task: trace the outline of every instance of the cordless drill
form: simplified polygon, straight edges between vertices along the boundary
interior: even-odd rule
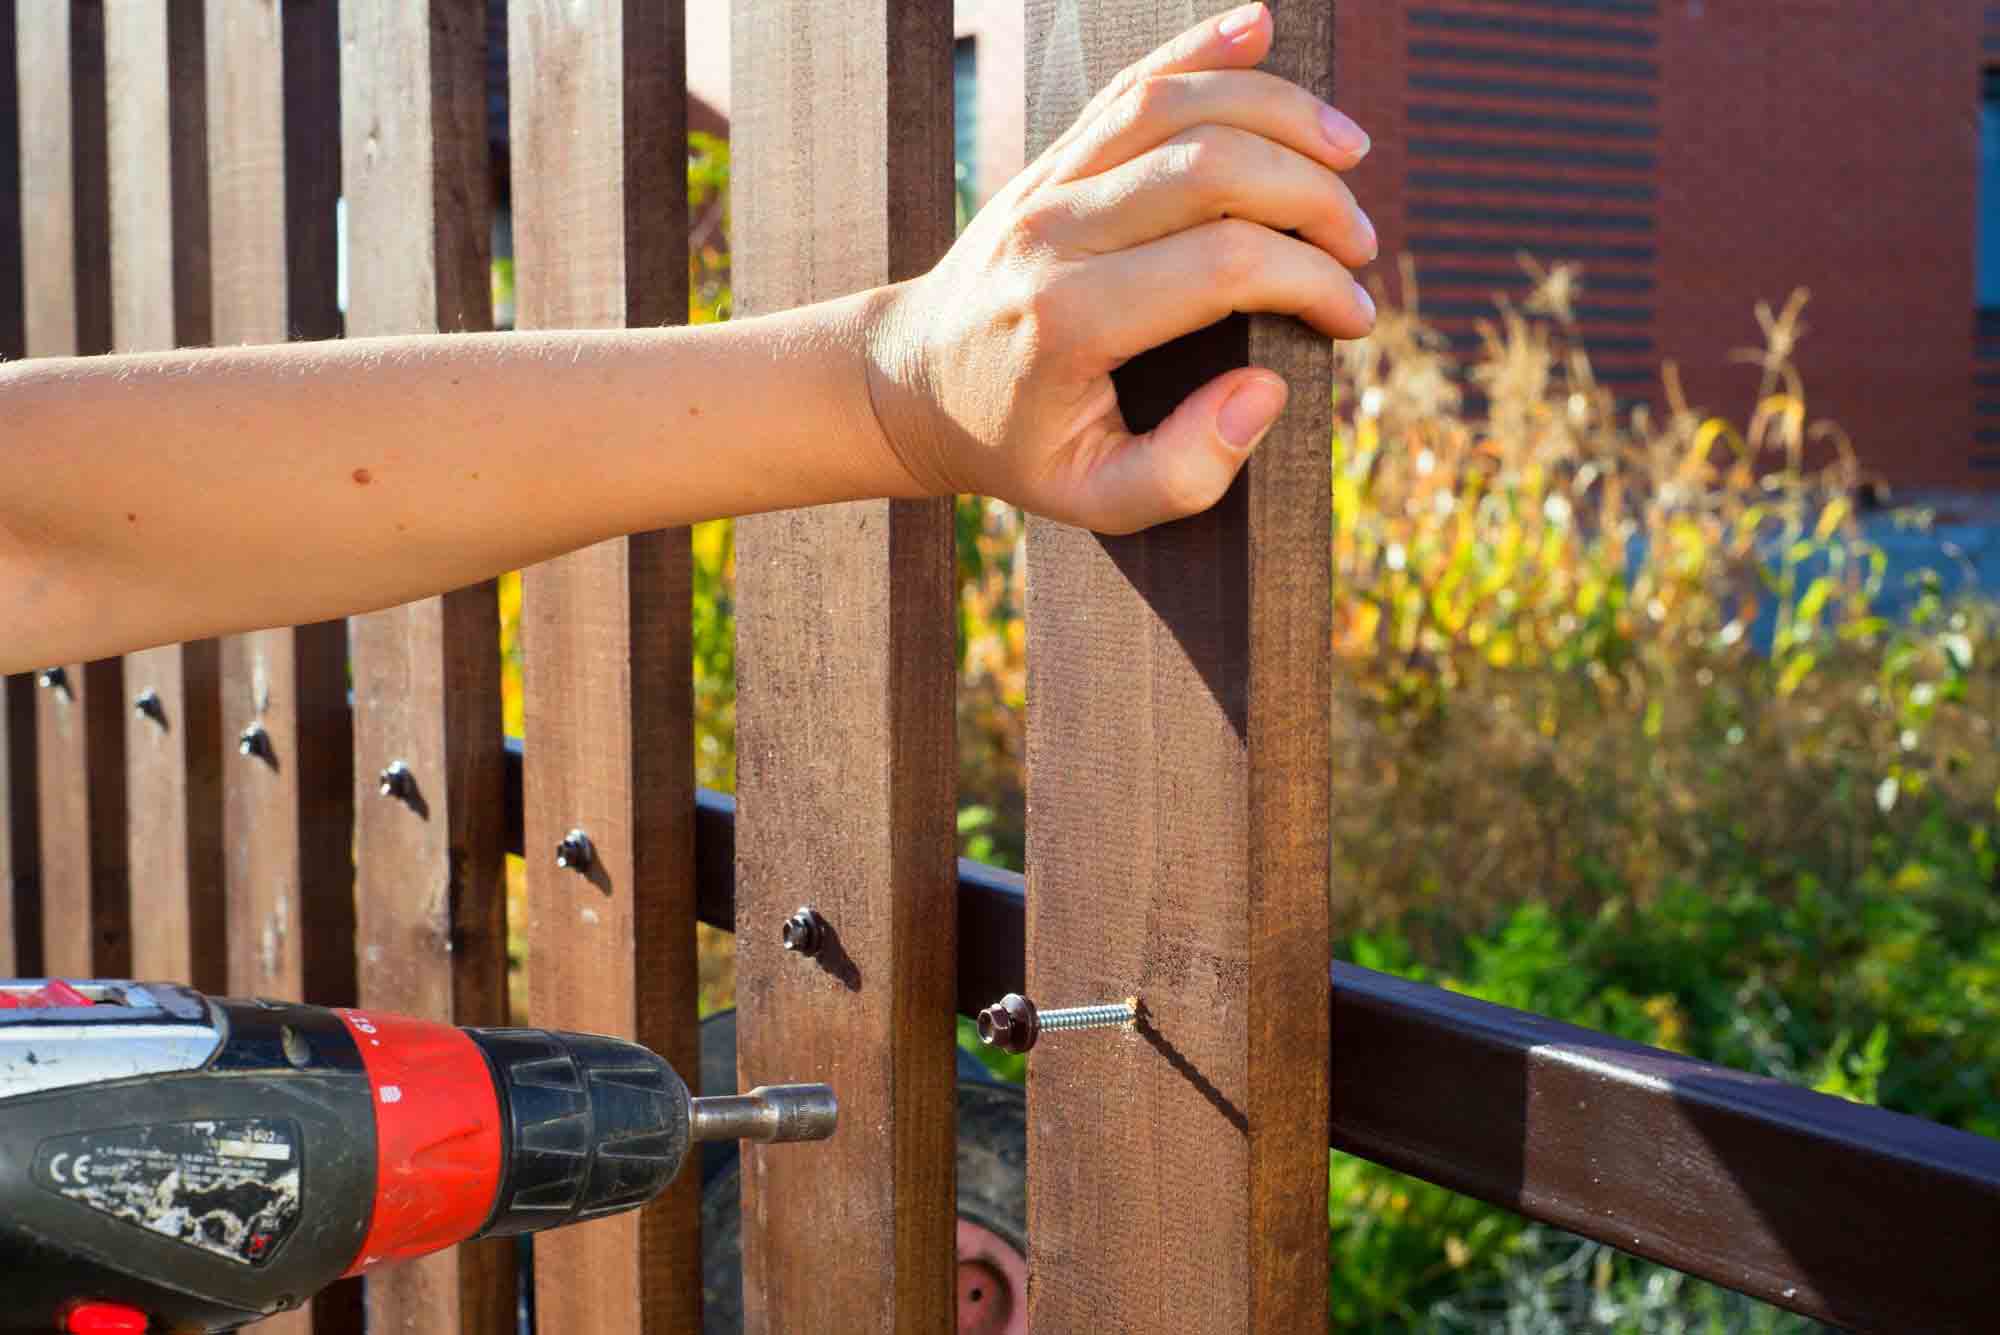
[[[826,1085],[780,1085],[725,1098],[694,1098],[669,1064],[643,1047],[616,1038],[548,1030],[462,1028],[371,1011],[209,997],[172,983],[0,981],[0,1333],[223,1332],[300,1305],[333,1280],[472,1239],[544,1230],[640,1207],[667,1188],[695,1141],[741,1138],[776,1141],[824,1139],[833,1133],[838,1107]]]

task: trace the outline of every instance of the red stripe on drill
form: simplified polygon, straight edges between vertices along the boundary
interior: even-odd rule
[[[504,1140],[494,1079],[482,1054],[469,1037],[451,1025],[359,1010],[338,1011],[361,1052],[372,1089],[377,1131],[377,1190],[368,1234],[347,1275],[358,1274],[378,1264],[422,1255],[462,1242],[483,1227],[495,1203],[501,1180]]]

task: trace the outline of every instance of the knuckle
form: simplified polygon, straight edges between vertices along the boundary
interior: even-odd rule
[[[1236,164],[1229,137],[1213,127],[1203,125],[1178,138],[1179,169],[1185,187],[1194,191],[1201,197],[1212,202],[1232,193],[1236,175]]]
[[[1164,469],[1158,479],[1158,492],[1161,505],[1171,517],[1183,517],[1199,513],[1210,508],[1219,497],[1206,471],[1178,463]]]
[[[1249,280],[1260,269],[1263,248],[1261,230],[1255,224],[1238,220],[1225,220],[1211,225],[1207,241],[1210,276],[1217,285],[1231,288],[1239,286]]]
[[[1135,81],[1126,96],[1131,122],[1135,124],[1157,121],[1170,115],[1173,107],[1180,98],[1181,84],[1169,76],[1151,75]]]

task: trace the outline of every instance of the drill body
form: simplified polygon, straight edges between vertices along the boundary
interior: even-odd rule
[[[635,1208],[671,1183],[695,1138],[816,1139],[832,1133],[836,1109],[825,1086],[779,1087],[702,1110],[667,1063],[643,1047],[614,1038],[531,1029],[466,1029],[369,1011],[208,997],[170,983],[0,981],[0,1292],[0,1333],[222,1332],[300,1305],[333,1280],[479,1237],[534,1231]]]

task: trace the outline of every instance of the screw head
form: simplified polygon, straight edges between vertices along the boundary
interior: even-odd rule
[[[60,666],[41,669],[36,675],[37,685],[43,689],[68,691],[69,686],[66,669]]]
[[[580,828],[574,828],[558,844],[555,854],[557,867],[586,873],[594,862],[594,848],[586,833]]]
[[[261,723],[253,722],[245,727],[239,734],[238,747],[240,754],[246,757],[268,759],[271,754],[271,745],[268,732]]]
[[[134,704],[135,714],[148,719],[164,727],[166,720],[163,704],[157,691],[149,688],[143,691],[135,698]]]
[[[1000,1002],[986,1008],[976,1018],[976,1028],[983,1043],[1017,1054],[1024,1054],[1034,1046],[1039,1034],[1039,1027],[1036,1008],[1030,1000],[1018,994],[1009,993]]]
[[[406,801],[414,791],[415,783],[413,774],[405,762],[396,760],[382,770],[378,777],[378,790],[381,796]]]
[[[812,906],[802,906],[784,922],[781,928],[781,940],[784,949],[809,957],[816,956],[826,943],[829,928],[824,920]]]

